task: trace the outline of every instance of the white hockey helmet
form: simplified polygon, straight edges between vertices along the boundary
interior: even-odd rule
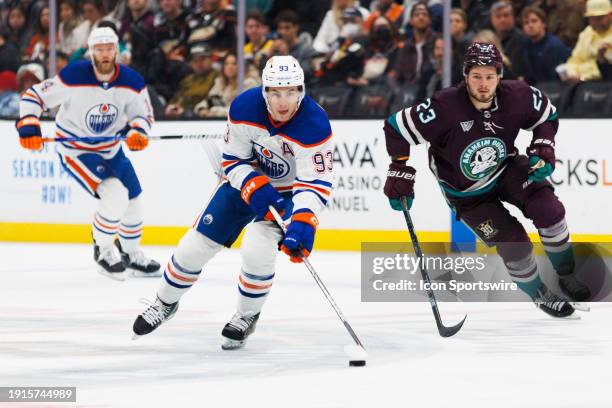
[[[268,59],[262,73],[262,93],[268,109],[270,112],[266,91],[268,88],[297,86],[300,90],[300,95],[298,100],[297,109],[305,95],[305,91],[304,72],[297,59],[289,55],[284,56],[274,56]]]
[[[118,50],[118,37],[115,33],[113,29],[109,27],[96,27],[90,34],[88,38],[88,46],[90,54],[93,54],[93,46],[100,44],[114,44]]]

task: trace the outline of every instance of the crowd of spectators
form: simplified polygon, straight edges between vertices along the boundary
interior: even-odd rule
[[[441,88],[444,44],[441,34],[443,9],[442,0],[247,0],[244,55],[246,59],[244,89],[258,85],[262,67],[270,56],[291,54],[299,60],[305,71],[307,87],[312,90],[327,86],[354,87],[387,86],[392,92],[408,85],[417,87],[419,98],[428,96]],[[103,26],[113,27],[119,37],[119,61],[137,70],[146,79],[157,116],[178,118],[223,117],[237,92],[237,13],[231,0],[59,0],[56,70],[75,60],[88,58],[87,37],[93,28]],[[463,52],[472,40],[495,42],[503,52],[504,78],[524,80],[532,85],[553,80],[574,84],[583,81],[612,80],[612,7],[609,0],[453,0],[450,25],[452,38],[452,83],[462,80],[461,64]],[[18,107],[19,94],[30,85],[44,79],[49,73],[49,8],[46,0],[0,0],[0,116],[14,116]]]

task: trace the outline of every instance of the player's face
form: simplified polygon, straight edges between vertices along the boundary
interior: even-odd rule
[[[467,90],[472,98],[479,102],[484,103],[490,102],[494,98],[497,86],[498,86],[500,79],[495,67],[487,66],[475,67],[471,68],[466,79]]]
[[[275,121],[282,122],[288,121],[294,115],[297,110],[300,93],[298,87],[277,87],[271,88],[267,91],[267,98],[272,117]]]
[[[115,63],[117,55],[117,50],[115,44],[98,44],[93,46],[93,55],[94,65],[96,69],[99,74],[106,75],[110,74],[114,71],[115,67]]]

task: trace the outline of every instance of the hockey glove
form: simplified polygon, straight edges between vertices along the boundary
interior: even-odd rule
[[[132,151],[138,151],[142,150],[146,148],[148,144],[148,139],[146,133],[142,128],[136,127],[131,127],[127,133],[125,141],[128,147]]]
[[[282,216],[286,205],[285,200],[271,184],[266,176],[259,175],[245,180],[241,189],[241,197],[250,207],[259,219],[274,220],[272,215],[268,208],[271,204]]]
[[[300,210],[292,215],[292,220],[288,227],[284,238],[281,244],[281,250],[290,257],[291,262],[298,263],[302,262],[302,257],[308,257],[313,247],[315,233],[318,223],[318,219],[313,213],[307,210]]]
[[[392,162],[389,166],[387,177],[384,187],[384,193],[389,199],[390,204],[393,209],[398,211],[402,211],[402,208],[400,198],[405,196],[407,199],[408,208],[411,208],[414,197],[414,183],[416,171],[413,167],[409,166],[402,163]]]
[[[535,139],[527,149],[527,154],[529,158],[529,165],[531,169],[528,175],[528,178],[533,181],[543,181],[553,173],[555,166],[555,158],[554,143],[552,140],[544,139]],[[537,166],[541,159],[544,163],[544,166],[538,167]]]
[[[42,135],[41,131],[39,118],[34,115],[28,115],[17,120],[16,125],[19,135],[21,146],[27,149],[38,151],[42,149],[43,145]]]

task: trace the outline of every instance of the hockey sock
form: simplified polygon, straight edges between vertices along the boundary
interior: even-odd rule
[[[569,241],[569,231],[565,219],[549,227],[538,229],[541,241],[545,251],[554,268],[559,274],[564,275],[572,273],[574,269],[574,257],[572,245]]]
[[[238,312],[244,314],[248,312],[259,313],[261,310],[272,285],[275,274],[274,273],[266,275],[257,275],[245,272],[243,269],[239,276],[238,289],[239,293],[238,300]]]
[[[118,232],[119,240],[123,251],[127,253],[131,253],[135,251],[139,248],[142,234],[143,218],[143,213],[140,196],[139,196],[130,200],[126,211],[121,220]]]
[[[94,220],[92,226],[92,231],[93,237],[97,245],[101,247],[106,247],[111,246],[119,227],[121,217],[125,211],[128,205],[128,194],[127,190],[117,178],[108,178],[98,185],[96,192],[100,198],[98,201],[98,207],[94,216]]]
[[[183,237],[167,265],[164,271],[163,278],[157,293],[157,297],[164,302],[170,304],[179,301],[182,295],[186,293],[197,280],[201,274],[202,268],[223,246],[213,241],[194,229],[190,229]]]
[[[522,291],[532,298],[536,295],[538,290],[542,284],[542,282],[537,269],[537,265],[533,253],[530,253],[528,256],[520,260],[516,261],[505,262],[506,267],[512,279]]]

